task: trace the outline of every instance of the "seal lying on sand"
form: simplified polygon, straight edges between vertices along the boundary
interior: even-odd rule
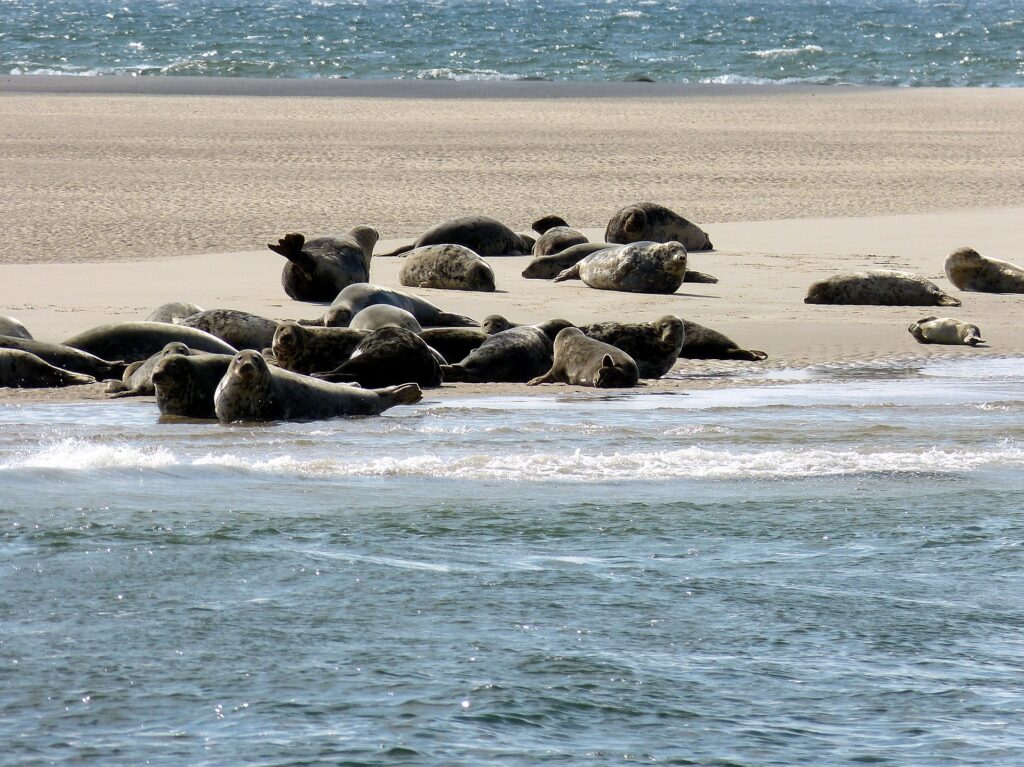
[[[124,360],[130,362],[145,360],[163,349],[166,344],[176,341],[183,343],[194,351],[233,354],[238,350],[213,335],[197,329],[175,324],[141,321],[109,324],[87,330],[65,341],[65,345],[70,346],[106,359]]]
[[[483,331],[475,328],[455,328],[426,328],[421,331],[420,336],[430,347],[440,353],[447,364],[455,364],[462,360],[473,350],[479,347],[489,337]]]
[[[314,377],[333,382],[354,382],[371,389],[412,382],[422,387],[436,387],[441,385],[441,367],[428,345],[416,334],[400,327],[385,327],[373,332],[357,346],[349,360],[328,373],[317,373]]]
[[[522,277],[529,279],[553,279],[561,272],[575,265],[588,256],[599,251],[615,248],[621,248],[627,246],[588,242],[572,246],[563,251],[540,257],[535,257],[522,272]],[[692,270],[688,267],[683,279],[684,283],[717,283],[719,279],[709,274]]]
[[[950,254],[945,261],[944,270],[951,283],[960,289],[965,291],[995,293],[1024,293],[1024,268],[1009,262],[984,257],[972,248],[961,248]]]
[[[374,331],[386,327],[403,328],[417,334],[422,331],[421,325],[409,311],[395,306],[384,304],[375,304],[359,311],[351,320],[349,327],[358,330]]]
[[[640,378],[651,379],[660,378],[672,369],[679,358],[685,335],[683,320],[673,315],[665,315],[652,322],[627,324],[614,322],[602,322],[579,327],[586,336],[613,346],[623,351],[635,361]]]
[[[0,350],[0,387],[19,388],[49,388],[96,383],[96,379],[90,376],[72,372],[53,366],[32,353],[18,349],[4,348]]]
[[[236,349],[248,349],[261,350],[271,345],[277,326],[276,321],[243,311],[227,309],[217,309],[200,312],[189,316],[177,323],[183,326],[199,329],[217,337]]]
[[[361,341],[370,335],[371,331],[354,329],[349,327],[335,328],[306,327],[294,322],[281,322],[274,337],[272,347],[273,355],[278,365],[286,370],[307,375],[316,372],[323,372],[332,370],[347,360]]]
[[[529,254],[533,244],[497,220],[484,216],[471,215],[449,219],[429,229],[418,237],[412,245],[404,246],[385,254],[380,254],[384,257],[396,256],[414,249],[429,245],[452,244],[464,246],[484,258],[496,256]]]
[[[152,380],[152,374],[160,360],[167,356],[174,354],[185,356],[191,355],[191,350],[185,345],[179,342],[173,342],[166,345],[161,351],[144,361],[132,363],[125,371],[121,381],[110,381],[107,386],[106,392],[116,398],[131,396],[149,396],[155,394],[155,389]]]
[[[929,316],[912,323],[908,326],[908,330],[919,343],[926,344],[964,345],[976,346],[984,342],[981,337],[980,329],[975,325],[953,318],[940,318]]]
[[[553,344],[553,361],[550,370],[543,375],[529,381],[528,386],[546,383],[564,383],[601,388],[628,388],[636,385],[639,375],[636,363],[631,357],[620,349],[587,336],[579,328],[563,328],[557,335]]]
[[[570,226],[562,218],[555,216],[548,216],[534,222],[531,227],[541,236],[535,241],[531,252],[534,257],[546,256],[563,251],[572,246],[588,242],[588,237],[580,231]]]
[[[881,269],[855,273],[840,274],[814,283],[810,286],[804,302],[810,304],[912,306],[961,306],[959,300],[945,293],[932,282],[908,272]]]
[[[31,334],[28,330],[20,321],[13,317],[9,316],[0,316],[0,336],[5,336],[30,340],[34,340]]]
[[[606,242],[611,243],[627,244],[642,241],[667,242],[674,241],[682,243],[688,251],[700,251],[714,249],[707,234],[698,226],[666,207],[651,202],[642,202],[634,205],[626,206],[613,215],[606,228],[605,237]]]
[[[573,279],[582,279],[588,286],[599,289],[631,292],[667,294],[675,292],[684,281],[687,262],[687,249],[678,242],[659,243],[641,242],[621,248],[601,250],[586,257],[578,263],[560,273],[554,279],[555,283]]]
[[[552,341],[559,331],[573,325],[565,320],[550,320],[537,325],[513,327],[490,336],[482,345],[471,352],[465,359],[454,365],[442,366],[442,374],[445,382],[526,382],[550,370],[553,356]]]
[[[282,286],[289,297],[301,301],[330,301],[347,285],[368,281],[373,248],[379,236],[376,230],[368,226],[357,226],[340,236],[325,236],[306,241],[301,233],[288,233],[275,244],[269,244],[267,248],[289,259],[282,272]]]
[[[50,364],[62,369],[94,377],[98,380],[121,379],[128,364],[121,361],[109,361],[72,347],[65,345],[5,336],[0,336],[0,348],[16,349],[30,353]]]
[[[399,307],[411,313],[422,326],[447,327],[476,327],[479,323],[465,316],[444,312],[429,302],[410,294],[367,283],[349,285],[338,294],[324,315],[322,324],[329,327],[337,327],[348,326],[355,315],[368,306],[381,304]]]
[[[683,358],[694,359],[714,359],[756,361],[763,361],[768,356],[764,351],[742,349],[733,341],[722,333],[688,320],[683,319],[684,339],[679,356]]]
[[[417,248],[408,253],[399,272],[399,280],[402,285],[411,287],[490,292],[495,290],[495,282],[493,270],[489,264],[475,252],[461,245],[449,244],[440,244]]]
[[[145,321],[155,322],[174,323],[179,322],[185,318],[204,311],[201,307],[189,302],[169,302],[158,307],[145,318]]]
[[[366,390],[343,384],[334,384],[269,366],[262,356],[252,350],[237,353],[214,393],[215,409],[218,419],[224,422],[248,421],[253,422],[326,419],[344,416],[375,415],[395,405],[413,403],[422,398],[420,386],[409,383],[377,390]]]
[[[162,414],[204,419],[215,419],[214,394],[219,383],[226,373],[233,359],[232,355],[210,354],[172,355],[159,359],[151,375],[158,407]]]

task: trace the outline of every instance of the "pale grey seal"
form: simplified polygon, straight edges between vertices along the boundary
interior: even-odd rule
[[[287,295],[295,300],[314,302],[331,301],[342,289],[351,284],[368,281],[373,248],[379,236],[376,230],[368,226],[356,226],[343,235],[318,237],[307,241],[301,233],[287,233],[276,245],[268,243],[268,248],[289,260],[282,270],[282,285]]]
[[[489,337],[483,330],[474,328],[452,327],[454,328],[427,328],[422,330],[420,335],[427,344],[441,354],[447,364],[457,363],[466,357],[472,350],[477,348]]]
[[[215,336],[197,329],[169,323],[139,321],[109,324],[87,330],[65,341],[65,345],[70,346],[106,359],[124,360],[130,362],[144,360],[163,349],[166,344],[176,341],[183,343],[194,351],[234,354],[236,349]]]
[[[1024,268],[1010,262],[984,257],[972,248],[961,248],[949,254],[944,265],[944,270],[951,283],[961,290],[975,292],[998,293],[1024,293]]]
[[[15,318],[10,316],[0,316],[0,336],[5,336],[19,338],[27,340],[33,340],[33,337],[26,327],[21,322]]]
[[[461,245],[451,244],[437,244],[417,248],[408,253],[399,272],[399,280],[402,285],[413,287],[488,292],[496,290],[493,270],[489,264],[475,252]]]
[[[908,325],[908,330],[919,343],[926,344],[965,345],[976,346],[984,342],[981,337],[980,329],[975,325],[953,318],[939,318],[930,316],[918,320]]]
[[[98,380],[121,379],[128,364],[122,361],[110,361],[73,347],[66,345],[0,335],[0,348],[16,349],[33,354],[50,364],[62,369],[94,377]]]
[[[161,414],[203,419],[215,419],[214,394],[219,383],[226,373],[233,359],[231,355],[205,354],[193,355],[170,355],[159,360],[152,373],[151,379],[154,386],[157,404]]]
[[[812,304],[911,306],[961,306],[959,300],[945,293],[933,283],[915,274],[900,271],[879,269],[862,272],[841,274],[814,283],[809,287],[804,303]]]
[[[149,314],[144,321],[156,322],[173,323],[179,322],[185,318],[204,311],[201,307],[189,302],[183,302],[179,301],[166,303],[158,307]]]
[[[698,251],[711,250],[713,246],[708,236],[700,227],[666,207],[651,202],[643,202],[621,208],[610,220],[605,231],[605,240],[609,243],[627,244],[640,241],[669,242],[674,241],[682,243],[689,251]]]
[[[465,359],[454,365],[442,366],[442,374],[445,382],[526,382],[550,370],[553,353],[552,341],[559,331],[573,325],[565,320],[550,320],[537,325],[513,327],[490,336],[481,346],[470,352]]]
[[[94,377],[72,372],[52,365],[32,353],[18,349],[8,348],[0,348],[0,387],[13,388],[50,388],[97,383]]]
[[[273,356],[279,366],[296,373],[307,374],[332,370],[347,360],[360,342],[371,333],[367,330],[359,330],[348,327],[306,327],[294,322],[281,322],[273,339],[272,350]]]
[[[640,378],[651,379],[660,378],[672,369],[679,357],[685,338],[684,322],[674,315],[665,315],[652,322],[637,323],[600,322],[579,327],[581,331],[589,337],[614,346],[629,355],[635,361]]]
[[[352,319],[348,327],[358,330],[374,331],[385,327],[402,328],[417,334],[422,331],[422,327],[414,315],[405,309],[386,304],[375,304],[361,309]]]
[[[269,366],[264,358],[256,351],[244,351],[236,354],[215,392],[214,398],[216,415],[222,422],[250,422],[316,420],[346,416],[375,415],[395,405],[413,403],[422,398],[420,386],[409,383],[377,390],[367,390],[344,384],[331,383]]]
[[[150,396],[156,393],[152,379],[152,374],[160,360],[173,354],[191,356],[191,350],[185,345],[179,342],[170,342],[161,351],[144,361],[132,363],[125,371],[121,381],[110,381],[107,386],[106,392],[115,398],[133,396]]]
[[[687,262],[687,249],[679,242],[658,243],[639,242],[620,248],[601,250],[586,257],[576,264],[560,273],[554,279],[555,283],[578,278],[592,288],[630,292],[668,294],[676,291],[684,281]]]
[[[354,382],[371,389],[412,382],[422,387],[436,387],[441,385],[441,367],[428,345],[415,333],[400,327],[384,327],[371,333],[368,337],[362,340],[353,352],[351,358],[330,372],[314,374],[316,378],[334,382]]]
[[[568,327],[561,330],[553,342],[553,363],[548,372],[529,381],[528,386],[546,383],[563,383],[601,388],[628,388],[636,385],[639,375],[635,361],[621,349],[589,337],[577,328]]]
[[[446,244],[463,245],[484,258],[509,255],[521,255],[530,253],[532,244],[500,222],[490,217],[475,215],[470,215],[447,220],[429,229],[418,237],[412,245],[402,247],[381,256],[396,256],[414,249],[429,245]]]
[[[626,246],[588,242],[569,247],[563,251],[532,259],[523,271],[521,276],[527,279],[553,279],[561,272],[573,266],[586,257],[596,252]],[[717,283],[718,279],[712,275],[690,269],[689,264],[684,277],[684,283]]]
[[[410,312],[422,326],[447,327],[474,327],[480,324],[466,316],[444,312],[428,301],[407,293],[367,283],[349,285],[338,294],[323,317],[322,324],[331,327],[348,326],[355,315],[368,306],[379,304],[396,306]]]
[[[229,309],[215,309],[196,313],[181,320],[178,324],[198,329],[214,335],[238,350],[246,349],[261,350],[271,345],[277,326],[277,321],[246,312]]]
[[[717,331],[688,320],[683,319],[684,338],[679,357],[690,359],[714,359],[756,361],[763,361],[768,356],[764,351],[742,349],[731,339]]]

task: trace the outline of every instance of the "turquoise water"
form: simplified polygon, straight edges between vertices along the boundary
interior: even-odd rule
[[[283,0],[268,4],[244,0],[164,0],[105,2],[89,0],[0,0],[0,72],[15,74],[85,74],[244,76],[266,78],[541,79],[615,81],[643,78],[682,83],[848,83],[896,86],[1019,86],[1024,84],[1024,4],[1019,0],[948,2],[937,0],[804,0],[795,2],[734,0],[683,1],[555,0],[524,2],[517,0]]]
[[[378,418],[249,427],[196,422],[162,423],[152,402],[0,406],[0,731],[5,764],[460,764],[1003,765],[1019,765],[1024,714],[1024,358],[778,369],[722,364],[721,388],[680,394],[637,392],[587,396],[547,389],[541,398],[429,399]]]

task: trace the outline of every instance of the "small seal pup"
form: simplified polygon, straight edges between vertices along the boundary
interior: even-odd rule
[[[18,349],[4,348],[0,350],[0,388],[50,388],[97,383],[95,378],[63,369],[52,365],[32,353]]]
[[[707,234],[698,226],[666,207],[651,202],[641,202],[621,209],[612,216],[606,228],[605,239],[608,243],[628,244],[640,241],[668,242],[673,241],[682,243],[688,251],[712,250],[713,246]]]
[[[529,381],[529,386],[547,383],[563,383],[601,388],[629,388],[635,386],[639,377],[637,365],[631,357],[620,349],[587,336],[577,328],[568,327],[561,330],[553,342],[553,363],[548,372]]]
[[[124,361],[110,361],[66,345],[5,336],[0,336],[0,348],[16,349],[30,353],[58,368],[94,377],[98,380],[121,379],[127,366]]]
[[[535,241],[531,252],[534,257],[546,256],[563,251],[572,246],[588,242],[588,237],[580,231],[570,226],[564,220],[557,216],[547,216],[534,222],[531,227],[541,236]]]
[[[214,399],[217,418],[223,422],[305,421],[357,415],[376,415],[395,405],[413,403],[423,398],[419,385],[409,383],[377,390],[367,390],[344,384],[330,383],[269,366],[265,359],[255,351],[248,350],[236,354],[216,389]]]
[[[234,354],[237,350],[217,337],[198,329],[167,323],[139,321],[117,323],[99,326],[83,332],[65,341],[65,345],[70,346],[106,359],[124,360],[130,362],[145,360],[161,350],[170,342],[179,341],[194,351]]]
[[[657,243],[639,242],[621,248],[605,249],[589,255],[573,266],[561,272],[554,279],[554,283],[578,278],[592,288],[630,292],[668,294],[675,292],[684,281],[687,262],[687,250],[680,242]]]
[[[481,329],[456,327],[454,328],[426,328],[421,331],[420,336],[430,347],[440,353],[446,364],[454,364],[465,358],[471,351],[479,347],[489,336]]]
[[[552,341],[563,328],[573,326],[568,321],[557,319],[535,325],[514,327],[494,334],[457,364],[442,366],[442,374],[445,382],[504,382],[523,383],[543,374],[550,369],[553,357]]]
[[[893,270],[878,269],[854,273],[839,274],[811,284],[804,302],[810,304],[912,306],[961,306],[959,300],[945,293],[933,283],[912,273]]]
[[[386,327],[403,328],[417,334],[422,331],[422,327],[413,314],[406,310],[395,306],[384,304],[375,304],[360,310],[351,320],[348,327],[359,330],[374,331]]]
[[[493,270],[489,264],[475,252],[461,245],[453,244],[437,244],[417,248],[408,253],[399,272],[400,284],[411,287],[490,292],[496,290]]]
[[[981,337],[980,329],[975,325],[953,318],[939,318],[930,316],[918,320],[908,325],[908,330],[917,341],[922,344],[966,345],[975,346],[984,342]]]
[[[376,230],[368,226],[356,226],[343,235],[318,237],[307,241],[303,235],[298,233],[288,233],[275,244],[268,244],[268,248],[289,260],[282,270],[282,285],[287,295],[295,300],[313,302],[331,301],[342,289],[351,284],[368,281],[373,248],[379,237]]]
[[[243,311],[228,309],[215,309],[196,313],[181,320],[180,325],[199,329],[217,337],[236,349],[248,349],[261,350],[271,345],[277,326],[276,321]]]
[[[379,304],[396,306],[410,312],[422,326],[447,327],[475,327],[480,324],[466,316],[444,312],[430,302],[407,293],[367,283],[349,285],[339,293],[323,316],[322,324],[329,327],[337,327],[348,326],[355,315],[368,306]]]
[[[490,217],[474,215],[449,219],[429,229],[418,237],[413,244],[401,247],[388,253],[379,255],[385,257],[396,256],[427,245],[450,244],[461,245],[473,251],[483,258],[497,256],[530,254],[533,244],[500,222]]]
[[[144,361],[132,363],[125,371],[121,381],[112,380],[107,384],[106,392],[116,398],[131,396],[150,396],[156,393],[152,379],[152,374],[160,360],[167,356],[174,354],[185,356],[191,356],[191,350],[185,345],[179,342],[170,342],[161,351]]]
[[[995,293],[1024,293],[1024,268],[1009,262],[983,257],[973,248],[960,248],[949,255],[944,264],[944,270],[951,283],[960,289],[965,291]]]
[[[219,383],[226,373],[233,359],[232,355],[204,354],[193,355],[171,355],[159,359],[151,375],[160,414],[202,419],[215,419],[214,394]]]
[[[579,327],[586,336],[619,348],[634,360],[641,378],[650,379],[660,378],[671,370],[679,358],[685,336],[684,322],[674,315],[665,315],[652,322],[636,323],[601,322]]]
[[[412,382],[422,387],[436,387],[441,385],[441,367],[432,350],[418,335],[401,327],[385,327],[373,332],[359,344],[353,352],[351,358],[330,372],[314,374],[316,378],[333,382],[354,382],[371,389]]]
[[[6,336],[30,340],[34,340],[31,334],[28,330],[20,321],[13,317],[9,316],[0,316],[0,336]]]
[[[347,327],[335,328],[306,327],[294,322],[288,321],[280,324],[275,334],[272,345],[272,354],[279,366],[290,371],[307,375],[312,373],[332,370],[350,358],[352,353],[361,341],[370,335],[370,331],[354,329]]]
[[[712,359],[758,361],[763,361],[768,356],[764,351],[742,349],[733,341],[722,333],[688,320],[683,319],[684,338],[679,357],[690,359]]]
[[[144,320],[154,322],[175,323],[179,322],[185,318],[204,311],[201,307],[189,302],[170,302],[162,305],[153,310]]]

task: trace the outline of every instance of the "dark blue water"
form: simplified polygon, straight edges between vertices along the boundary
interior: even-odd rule
[[[642,78],[683,83],[845,83],[916,86],[1019,86],[1024,84],[1024,2],[1013,0],[946,2],[938,0],[709,0],[702,2],[591,0],[392,0],[283,0],[268,4],[244,0],[172,0],[104,2],[93,0],[2,0],[0,6],[0,73],[245,76],[267,78],[348,77],[352,78],[626,80]]]

